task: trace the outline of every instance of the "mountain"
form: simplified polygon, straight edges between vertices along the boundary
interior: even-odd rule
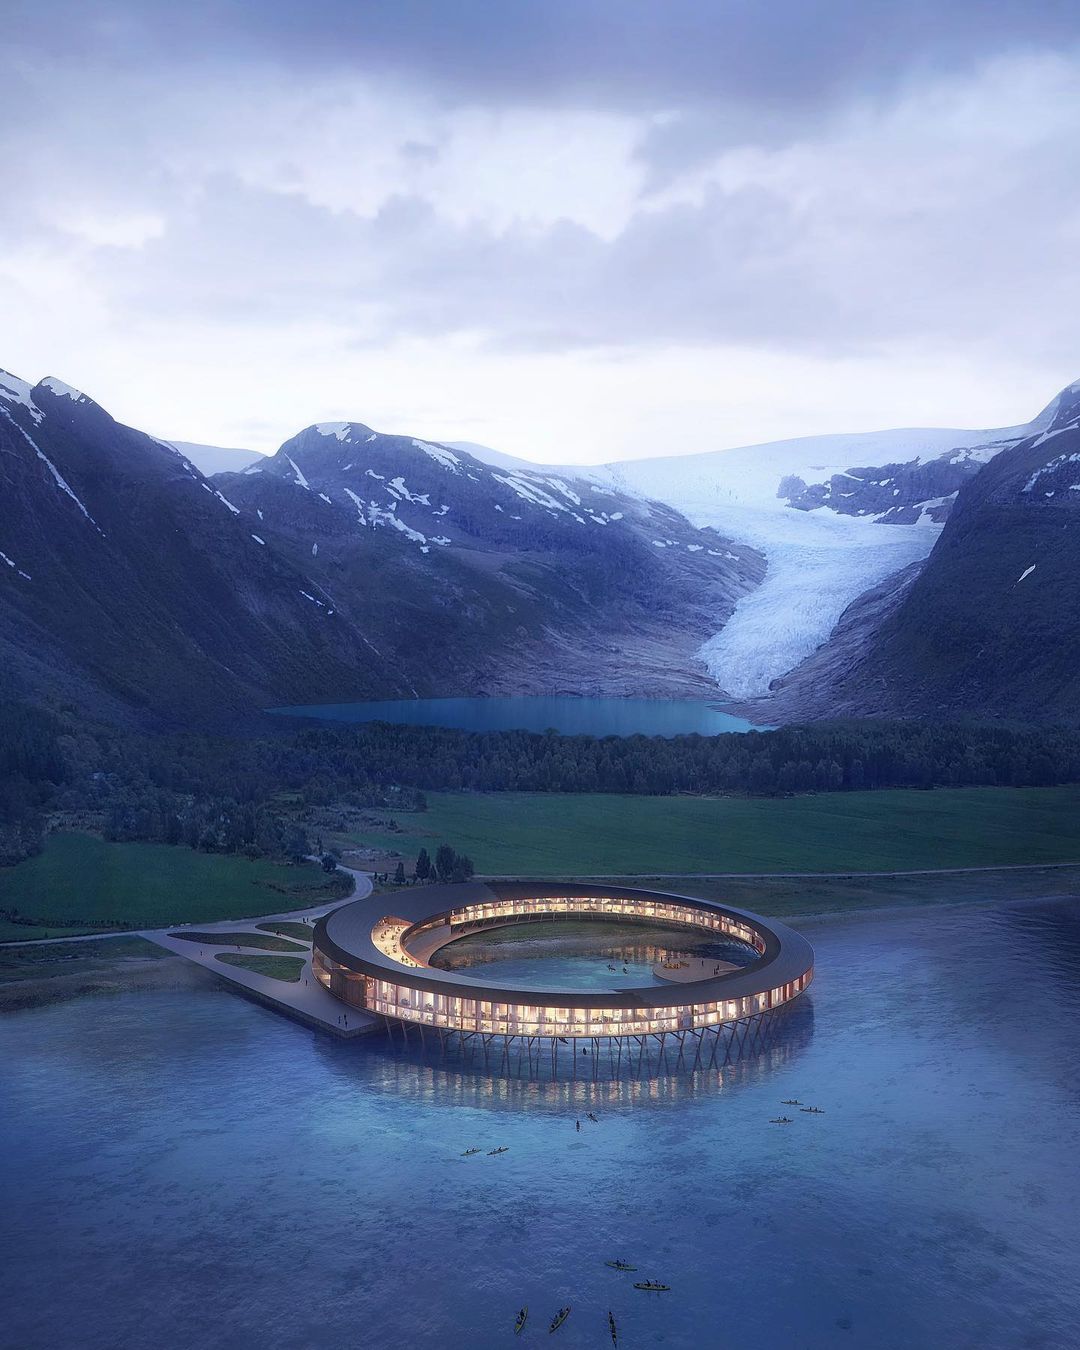
[[[309,429],[245,472],[208,479],[174,446],[117,423],[87,396],[52,378],[33,385],[4,374],[0,382],[0,660],[6,676],[34,696],[107,714],[188,723],[226,720],[276,704],[510,689],[650,691],[710,687],[693,653],[721,615],[762,578],[763,562],[754,551],[693,527],[672,510],[550,475],[500,473],[461,453],[406,437],[383,437],[356,423]]]
[[[264,457],[258,452],[244,449],[221,447],[181,441],[168,441],[177,451],[192,463],[205,475],[209,476],[220,472],[241,472]]]
[[[1029,424],[995,430],[913,429],[814,437],[716,451],[613,463],[596,470],[598,481],[665,502],[700,528],[710,527],[759,549],[768,562],[765,583],[740,602],[733,618],[706,643],[701,655],[716,683],[731,695],[743,699],[764,696],[772,684],[825,643],[850,604],[929,555],[958,491],[994,457],[1050,423],[1058,403],[1057,398]]]
[[[856,631],[862,639],[898,599],[932,549],[960,489],[997,455],[1050,425],[1063,394],[1058,396],[1029,423],[986,431],[918,428],[831,435],[611,463],[586,469],[548,468],[546,473],[571,473],[630,495],[666,503],[699,528],[710,528],[756,548],[767,560],[765,582],[740,600],[733,617],[715,628],[699,653],[717,686],[735,699],[754,700],[767,696],[773,685],[826,644],[844,615],[844,630],[830,647],[828,663],[840,662]],[[488,464],[538,472],[540,468],[490,448],[460,442]]]
[[[117,423],[87,396],[52,378],[32,386],[6,374],[0,376],[0,650],[5,672],[29,692],[117,715],[193,718],[229,717],[262,704],[305,696],[310,688],[410,692],[396,662],[377,653],[359,627],[336,616],[308,573],[254,538],[250,524],[175,447]]]
[[[493,452],[379,432],[359,422],[317,423],[239,471],[206,476],[177,446],[120,425],[88,397],[52,378],[34,385],[3,375],[0,400],[0,670],[36,695],[124,716],[192,723],[234,719],[273,705],[401,696],[527,693],[735,695],[759,722],[862,712],[974,711],[1060,715],[1073,699],[1076,650],[1074,519],[1080,488],[1080,385],[1069,387],[1029,424],[987,432],[916,430],[816,438],[580,469],[542,467]]]
[[[924,568],[899,589],[879,623],[861,624],[857,605],[848,611],[830,641],[782,682],[771,703],[780,715],[833,715],[837,713],[964,714],[1076,721],[1080,707],[1080,409],[1080,381],[1054,400],[1043,428],[1003,451],[959,491],[954,509]]]
[[[215,483],[287,557],[304,566],[345,606],[362,593],[378,615],[374,626],[401,661],[441,692],[713,692],[696,652],[713,629],[762,578],[765,566],[757,552],[708,530],[697,530],[671,508],[566,474],[491,466],[460,449],[411,437],[382,434],[361,423],[328,423],[311,426],[244,473],[216,477]]]

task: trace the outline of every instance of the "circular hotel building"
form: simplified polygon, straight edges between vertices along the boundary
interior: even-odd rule
[[[317,922],[313,945],[313,970],[325,987],[342,1002],[385,1019],[388,1027],[430,1029],[442,1042],[446,1035],[560,1043],[654,1037],[698,1035],[768,1018],[798,997],[812,981],[814,956],[809,942],[785,925],[709,900],[631,888],[515,881],[416,887],[345,904]],[[487,978],[432,967],[432,956],[463,935],[510,925],[551,923],[568,919],[675,928],[746,946],[747,963],[737,967],[711,959],[660,964],[653,971],[659,982],[639,987],[574,989],[520,984],[515,988]]]

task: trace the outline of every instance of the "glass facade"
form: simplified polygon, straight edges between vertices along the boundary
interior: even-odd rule
[[[637,918],[715,932],[746,942],[762,955],[768,947],[764,935],[743,919],[719,910],[658,899],[572,895],[476,903],[413,924],[388,916],[376,922],[371,938],[381,952],[403,967],[401,974],[374,975],[350,969],[315,947],[312,966],[317,977],[338,999],[387,1017],[437,1029],[505,1036],[582,1038],[645,1035],[712,1027],[777,1008],[803,992],[813,977],[813,965],[785,983],[735,998],[698,1002],[675,1002],[661,1006],[640,1006],[629,995],[626,1007],[593,1007],[569,994],[551,995],[552,1002],[516,1002],[494,988],[467,995],[423,989],[409,983],[405,969],[423,966],[407,950],[409,941],[442,926],[452,937],[477,928],[559,915]]]

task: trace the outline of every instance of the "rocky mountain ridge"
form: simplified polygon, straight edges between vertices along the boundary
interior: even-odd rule
[[[485,691],[656,692],[709,687],[695,652],[716,618],[760,580],[764,564],[755,552],[694,528],[667,507],[527,476],[492,473],[472,458],[414,438],[383,437],[354,423],[302,432],[254,472],[206,478],[173,445],[119,424],[88,397],[52,378],[33,385],[3,374],[0,389],[0,648],[10,680],[35,696],[125,716],[181,722],[225,720],[275,704]]]

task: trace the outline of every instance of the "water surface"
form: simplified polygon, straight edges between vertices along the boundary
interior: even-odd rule
[[[540,732],[553,729],[565,735],[618,736],[634,735],[667,736],[694,733],[713,735],[723,732],[743,732],[755,729],[754,724],[703,703],[682,700],[514,696],[397,700],[284,707],[270,710],[278,714],[352,723],[382,721],[399,724],[448,727],[474,731],[522,730]]]
[[[544,986],[561,989],[599,990],[659,986],[669,982],[654,975],[654,967],[661,962],[691,955],[744,966],[758,957],[750,945],[709,935],[661,926],[599,922],[517,924],[460,938],[439,950],[431,964],[449,972],[482,968],[483,979],[513,988]]]
[[[608,1308],[621,1322],[620,1346],[692,1350],[753,1346],[760,1350],[976,1350],[1074,1350],[1080,1318],[1075,1266],[1080,1240],[1080,927],[1075,906],[1043,904],[969,913],[930,912],[807,929],[818,951],[811,1024],[762,1062],[652,1083],[518,1083],[449,1065],[412,1063],[377,1043],[333,1044],[217,987],[86,999],[0,1018],[0,1154],[5,1175],[0,1220],[0,1344],[20,1350],[152,1346],[278,1350],[492,1347],[547,1343],[547,1321],[564,1302],[574,1306],[554,1350],[605,1346]],[[674,1289],[662,1298],[638,1293],[603,1261],[622,1255]],[[779,1128],[768,1123],[789,1095],[827,1110]],[[514,1342],[512,1320],[523,1302],[532,1310],[526,1335]]]

